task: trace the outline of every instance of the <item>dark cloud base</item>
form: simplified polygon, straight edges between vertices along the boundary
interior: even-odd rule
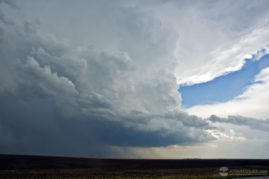
[[[61,115],[59,108],[55,103],[53,99],[38,99],[40,98],[24,100],[7,93],[0,95],[0,115],[1,142],[0,153],[35,154],[59,155],[102,156],[118,155],[109,149],[109,146],[121,146],[144,147],[153,147],[166,146],[176,144],[182,145],[200,142],[199,141],[179,131],[177,133],[165,134],[165,131],[142,131],[129,127],[125,127],[122,122],[106,120],[101,117],[99,119],[95,116],[80,116],[66,117]]]

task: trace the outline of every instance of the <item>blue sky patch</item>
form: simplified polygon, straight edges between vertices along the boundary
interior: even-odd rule
[[[210,104],[218,102],[225,102],[230,100],[237,96],[245,91],[248,86],[254,83],[254,79],[257,74],[264,68],[269,67],[269,55],[265,55],[259,60],[255,61],[251,59],[246,59],[244,66],[240,70],[218,77],[211,81],[204,83],[197,84],[188,86],[179,86],[179,90],[182,96],[182,107],[187,108],[196,105],[206,104]]]

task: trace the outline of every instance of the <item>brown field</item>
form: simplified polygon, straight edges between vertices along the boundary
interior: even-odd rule
[[[28,179],[41,178],[58,179],[77,178],[81,179],[85,178],[99,178],[108,179],[113,178],[117,179],[130,178],[160,178],[164,179],[181,178],[191,179],[202,178],[224,178],[219,173],[219,168],[222,166],[228,166],[230,173],[226,178],[240,177],[245,176],[254,176],[269,175],[269,160],[231,159],[193,159],[171,160],[154,160],[118,159],[95,159],[72,157],[31,156],[15,155],[0,155],[0,178],[14,179],[21,178],[30,178]]]

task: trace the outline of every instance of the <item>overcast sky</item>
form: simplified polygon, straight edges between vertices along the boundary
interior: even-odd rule
[[[118,0],[114,1],[96,0],[45,0],[41,1],[29,0],[22,1],[0,0],[0,153],[100,157],[139,158],[269,158],[269,55],[269,1],[263,0],[214,1],[154,0],[150,1]]]

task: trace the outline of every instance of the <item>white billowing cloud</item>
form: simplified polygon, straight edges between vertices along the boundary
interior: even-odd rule
[[[164,3],[156,7],[152,8],[154,13],[165,25],[169,26],[178,33],[178,36],[175,48],[173,50],[177,64],[175,73],[179,84],[195,84],[209,81],[228,72],[239,70],[243,66],[245,58],[253,54],[256,54],[257,50],[261,49],[268,46],[269,34],[269,24],[268,19],[269,15],[267,11],[264,7],[268,5],[266,1],[250,1],[246,2],[242,1],[227,1],[223,2],[219,1],[189,2],[183,1],[179,2],[171,1],[168,3]]]
[[[269,85],[269,68],[267,67],[260,72],[256,77],[253,85],[249,86],[244,93],[238,96],[234,99],[230,101],[226,102],[207,105],[199,105],[186,109],[188,113],[204,117],[208,117],[211,115],[215,115],[219,116],[226,117],[230,115],[238,115],[250,117],[254,118],[269,119],[269,112],[268,108],[269,102],[269,91],[268,93]]]
[[[188,84],[188,85],[210,81],[217,77],[230,72],[239,70],[243,67],[246,58],[250,58],[254,57],[255,59],[259,59],[259,57],[267,53],[268,53],[269,25],[268,21],[264,25],[241,37],[234,43],[236,44],[226,47],[221,47],[217,48],[210,52],[207,60],[203,59],[202,61],[207,61],[205,64],[199,67],[191,69],[190,71],[187,70],[186,74],[182,74],[185,76],[178,75],[183,80],[179,80],[179,84]],[[259,51],[259,49],[264,49],[263,51]]]
[[[38,3],[33,1],[31,5],[20,2],[25,12],[25,16],[29,18],[36,16],[46,25],[41,25],[43,29],[54,32],[58,36],[71,38],[73,42],[85,44],[90,44],[98,48],[101,47],[118,48],[127,53],[135,62],[143,72],[145,76],[153,70],[148,71],[147,66],[154,68],[173,66],[174,69],[169,69],[176,78],[178,84],[191,84],[205,82],[223,74],[240,69],[243,65],[245,57],[256,53],[256,51],[268,46],[268,40],[269,36],[268,27],[268,10],[267,12],[268,1],[220,1],[200,1],[192,2],[183,0],[177,1],[171,1],[164,2],[160,1],[141,2],[119,1],[112,3],[107,3],[95,1],[88,2],[78,1],[74,8],[71,1],[67,1],[64,8],[60,2],[54,2]],[[68,30],[72,19],[72,25],[76,27]],[[61,14],[57,13],[59,8],[61,8]],[[29,7],[33,11],[27,11]]]

